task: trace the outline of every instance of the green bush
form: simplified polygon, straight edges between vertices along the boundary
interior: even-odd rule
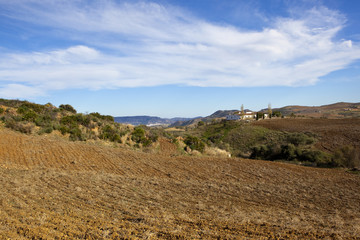
[[[184,143],[193,150],[196,150],[200,152],[204,152],[205,148],[205,144],[197,137],[188,135],[184,140]]]
[[[65,133],[70,133],[70,128],[68,126],[64,125],[60,125],[59,129],[58,129],[62,134],[63,135],[67,134]]]
[[[336,150],[332,157],[333,162],[337,163],[338,165],[342,167],[353,168],[359,168],[360,166],[360,154],[359,149],[356,148],[352,146],[344,146]]]
[[[314,163],[318,166],[326,166],[331,165],[331,157],[327,154],[319,150],[311,150],[307,149],[301,152],[303,153],[299,156],[298,156],[300,161],[305,161]]]
[[[21,106],[17,109],[17,113],[20,114],[24,114],[30,110],[29,108],[23,105]]]
[[[49,134],[54,130],[53,126],[45,126],[39,130],[38,133],[40,135],[45,133]]]
[[[270,154],[270,153],[269,149],[267,145],[259,145],[252,148],[252,152],[250,158],[255,159],[262,159],[266,160]]]
[[[121,135],[120,131],[110,125],[105,125],[101,130],[100,139],[109,140],[109,141],[121,143]]]
[[[5,122],[5,127],[12,129],[14,129],[16,125],[17,121],[14,120],[16,119],[9,117],[4,117],[3,120],[4,124]]]
[[[35,112],[31,110],[27,112],[23,115],[22,119],[23,117],[23,120],[28,121],[35,122],[35,120],[38,116],[39,115],[35,113]]]
[[[92,117],[93,121],[97,122],[99,120],[97,119],[104,120],[110,122],[114,122],[114,118],[112,116],[108,115],[101,115],[100,113],[96,112],[88,114]]]
[[[76,127],[69,130],[70,134],[69,139],[72,141],[85,141],[86,139],[83,135],[80,129]]]
[[[289,160],[293,160],[297,158],[298,156],[299,151],[295,145],[290,143],[291,144],[289,144],[282,146],[281,152],[281,156],[285,159]]]
[[[27,102],[25,102],[19,106],[17,110],[17,111],[19,114],[23,114],[27,112],[31,111],[35,112],[39,114],[43,112],[45,110],[45,106],[43,105]]]
[[[202,121],[199,121],[197,125],[199,127],[204,126],[206,124]]]
[[[90,117],[82,114],[77,114],[75,115],[71,115],[62,117],[60,121],[61,124],[69,126],[76,126],[80,124],[81,125],[88,127],[90,123]]]
[[[4,108],[0,107],[0,114],[3,114],[5,112]]]
[[[34,128],[34,124],[33,123],[25,122],[17,122],[12,118],[10,118],[5,121],[5,125],[6,127],[14,130],[17,131],[22,132],[20,133],[30,134],[32,133]]]
[[[303,145],[310,145],[314,143],[315,143],[315,139],[311,136],[305,135],[307,134],[299,133],[289,133],[287,136],[287,142],[296,146]]]
[[[71,105],[67,104],[61,104],[59,107],[60,110],[62,110],[70,112],[76,114],[77,112]]]
[[[35,118],[34,122],[36,125],[37,126],[43,127],[44,126],[51,124],[53,121],[51,117],[52,116],[46,115],[39,115]]]
[[[136,126],[131,134],[131,140],[135,142],[137,144],[134,146],[139,146],[139,144],[142,144],[142,146],[146,147],[151,145],[152,142],[156,142],[158,138],[158,134],[154,132],[150,131],[149,136],[146,135],[146,132],[144,128],[146,126]]]
[[[146,137],[145,136],[145,130],[141,127],[135,127],[131,137],[132,141],[137,142],[135,143],[140,143],[144,141],[145,141]]]

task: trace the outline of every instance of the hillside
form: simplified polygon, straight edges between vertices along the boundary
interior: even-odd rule
[[[280,108],[274,108],[273,111],[280,111],[283,115],[288,116],[292,114],[309,117],[320,118],[343,118],[360,117],[360,103],[352,103],[341,102],[332,104],[320,106],[288,106]],[[262,111],[266,113],[267,109],[264,109]]]
[[[232,158],[189,157],[158,153],[153,154],[83,142],[71,142],[55,135],[26,135],[1,128],[0,133],[0,182],[3,192],[0,196],[0,239],[53,239],[57,238],[106,239],[243,239],[277,238],[286,239],[360,239],[360,177],[340,169],[319,169],[279,163]],[[164,141],[160,149],[165,152],[172,148],[171,143]]]
[[[289,117],[296,117],[319,118],[341,118],[339,119],[348,118],[360,118],[360,103],[350,103],[340,102],[336,103],[327,105],[309,107],[311,106],[296,106],[298,105],[291,106],[287,106],[279,108],[273,108],[272,111],[273,113],[280,112],[282,116]],[[179,127],[192,126],[198,123],[199,121],[210,122],[215,119],[224,119],[228,115],[240,110],[219,110],[206,117],[201,117],[183,121],[183,120],[178,121],[171,124],[170,127]],[[268,108],[258,111],[264,113],[268,113]],[[245,111],[253,111],[249,109],[245,109]]]
[[[284,131],[298,133],[308,133],[310,132],[316,135],[319,140],[316,144],[319,149],[330,152],[333,152],[337,149],[343,146],[353,146],[360,150],[360,118],[356,118],[352,119],[276,119],[261,121],[254,122],[253,125],[257,126],[261,126],[270,129],[280,131]]]
[[[104,141],[130,146],[134,146],[140,148],[147,147],[158,140],[158,132],[150,130],[143,126],[139,127],[135,127],[114,122],[114,117],[107,115],[102,115],[97,112],[86,114],[78,113],[72,106],[67,104],[56,107],[50,103],[43,105],[24,101],[0,99],[0,124],[2,124],[7,128],[26,134],[36,134],[41,135],[45,134],[58,133],[72,141]]]

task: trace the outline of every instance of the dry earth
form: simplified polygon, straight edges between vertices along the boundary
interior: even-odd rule
[[[259,239],[360,239],[360,176],[348,173],[340,169],[317,169],[279,163],[233,158],[221,158],[176,156],[174,146],[164,142],[160,148],[164,154],[145,153],[125,149],[86,143],[71,142],[52,136],[27,136],[1,128],[0,133],[0,184],[2,191],[0,198],[0,239]]]

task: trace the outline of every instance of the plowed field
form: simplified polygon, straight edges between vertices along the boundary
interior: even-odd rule
[[[331,152],[341,147],[348,145],[354,146],[360,149],[360,118],[355,118],[353,119],[274,119],[261,121],[257,121],[252,124],[256,125],[261,126],[271,129],[292,132],[311,132],[317,134],[319,140],[317,144],[317,148]]]
[[[28,136],[2,129],[0,133],[0,239],[177,239],[315,239],[319,238],[332,239],[360,239],[360,176],[348,173],[339,169],[317,169],[279,163],[231,158],[190,157],[171,154],[155,154],[76,142],[70,142],[50,136]],[[163,143],[162,149],[173,149],[168,143]]]

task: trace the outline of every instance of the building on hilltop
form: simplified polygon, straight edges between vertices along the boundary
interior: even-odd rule
[[[256,112],[248,111],[244,111],[244,113],[242,113],[239,111],[238,111],[226,116],[226,120],[253,120],[257,119],[257,117],[258,113]],[[269,114],[263,113],[262,113],[260,118],[262,119],[266,119],[269,118]]]

